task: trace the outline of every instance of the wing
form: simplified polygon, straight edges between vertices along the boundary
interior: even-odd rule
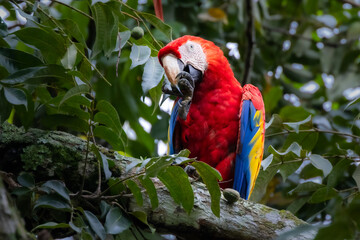
[[[240,106],[239,138],[238,142],[235,166],[234,183],[233,188],[239,192],[242,198],[247,199],[249,198],[255,185],[255,181],[259,172],[260,167],[263,155],[265,126],[265,112],[263,100],[260,91],[252,85],[249,84],[244,86],[242,98]]]
[[[178,122],[178,116],[179,112],[178,111],[179,107],[179,103],[181,103],[181,99],[177,99],[174,103],[174,105],[171,113],[169,126],[168,133],[168,154],[173,154],[177,153],[181,150],[180,137],[180,125]]]

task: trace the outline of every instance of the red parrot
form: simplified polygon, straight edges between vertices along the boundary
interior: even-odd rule
[[[265,110],[261,93],[255,86],[248,84],[242,87],[235,78],[229,63],[220,48],[213,43],[199,37],[189,36],[183,36],[171,42],[159,51],[158,58],[165,71],[168,81],[164,81],[163,92],[178,96],[171,114],[169,130],[169,153],[174,154],[185,148],[191,151],[190,157],[195,157],[215,168],[221,173],[223,180],[219,185],[223,188],[231,187],[239,192],[241,197],[245,199],[249,198],[253,190],[263,156],[265,125]]]

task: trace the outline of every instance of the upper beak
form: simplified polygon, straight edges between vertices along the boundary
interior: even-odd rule
[[[176,76],[184,69],[184,65],[181,61],[181,60],[177,58],[172,54],[166,54],[162,59],[162,61],[163,67],[168,78],[172,85],[177,85],[177,81]]]
[[[188,72],[191,76],[194,82],[195,83],[199,81],[202,77],[202,73],[200,70],[196,69],[191,65],[189,64],[185,66],[183,62],[172,54],[167,54],[162,58],[162,62],[165,73],[172,85],[177,86],[178,80],[177,78],[176,78],[179,73],[183,71]]]

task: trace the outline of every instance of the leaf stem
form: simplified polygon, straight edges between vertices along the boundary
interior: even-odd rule
[[[86,13],[74,7],[63,2],[61,2],[57,0],[52,0],[52,2],[60,4],[69,8],[87,17],[92,20],[94,20],[94,18]]]

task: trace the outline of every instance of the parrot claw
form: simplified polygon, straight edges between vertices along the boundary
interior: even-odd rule
[[[196,179],[196,180],[200,178],[200,176],[196,170],[195,167],[191,166],[192,165],[187,165],[184,169],[184,170],[188,175],[190,177]]]

